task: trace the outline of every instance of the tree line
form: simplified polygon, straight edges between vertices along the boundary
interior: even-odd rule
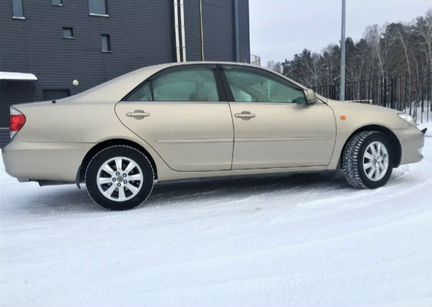
[[[421,96],[424,84],[430,83],[430,75],[432,71],[432,8],[424,16],[420,16],[410,23],[395,22],[386,24],[382,26],[374,25],[367,27],[362,37],[356,43],[350,36],[346,40],[346,78],[347,86],[358,85],[352,89],[352,97],[368,98],[367,96],[377,96],[382,99],[383,94],[387,95],[389,91],[401,94],[410,101]],[[318,53],[305,49],[300,53],[295,54],[292,59],[281,62],[269,61],[266,67],[284,74],[297,81],[322,92],[326,89],[327,94],[331,96],[331,90],[329,86],[337,87],[340,80],[340,46],[336,44],[330,44]],[[397,83],[390,84],[397,77],[404,82],[403,86]],[[377,87],[375,95],[373,86]]]

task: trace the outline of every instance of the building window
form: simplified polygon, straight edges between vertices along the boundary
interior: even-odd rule
[[[89,6],[89,13],[90,15],[103,16],[108,16],[107,4],[107,0],[88,0]]]
[[[70,96],[70,89],[43,89],[43,100],[52,100],[64,98]]]
[[[63,30],[63,38],[68,39],[73,39],[74,37],[74,33],[73,28],[69,27],[64,27]]]
[[[12,0],[13,12],[13,18],[20,19],[25,19],[23,9],[23,0]]]
[[[102,52],[111,52],[111,48],[110,35],[104,34],[102,35],[101,36],[101,48]]]
[[[51,0],[51,4],[57,6],[63,6],[63,0]]]

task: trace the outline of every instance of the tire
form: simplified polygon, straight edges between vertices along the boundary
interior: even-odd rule
[[[392,151],[392,147],[388,139],[381,132],[373,131],[364,131],[353,136],[347,143],[343,152],[342,157],[341,169],[348,183],[355,188],[370,189],[374,189],[385,185],[390,178],[394,164],[393,159],[394,155]]]
[[[145,202],[153,190],[154,182],[154,170],[148,158],[141,152],[133,147],[121,145],[117,145],[108,147],[100,151],[90,160],[85,173],[85,181],[88,193],[95,203],[106,209],[113,210],[126,210],[134,208]]]

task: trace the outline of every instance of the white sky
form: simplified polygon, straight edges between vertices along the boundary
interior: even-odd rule
[[[286,58],[290,59],[296,53],[300,52],[305,48],[318,52],[330,43],[338,43],[340,39],[341,7],[341,0],[249,0],[250,10],[251,53],[261,56],[263,65],[269,60],[282,61]],[[381,26],[387,22],[403,21],[408,22],[413,20],[420,15],[424,15],[427,10],[432,7],[432,0],[347,0],[347,35],[357,40],[361,37],[365,29],[369,25],[377,24]]]

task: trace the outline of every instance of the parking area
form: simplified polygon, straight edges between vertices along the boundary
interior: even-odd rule
[[[158,185],[146,206],[127,212],[107,212],[99,208],[90,201],[85,189],[77,190],[75,186],[39,187],[34,183],[19,184],[0,169],[1,194],[0,219],[0,306],[74,306],[81,305],[104,306],[220,306],[224,305],[251,306],[279,306],[317,305],[324,306],[428,305],[432,300],[432,223],[432,205],[430,191],[432,184],[432,135],[429,131],[424,150],[425,159],[420,163],[397,168],[388,185],[377,190],[356,190],[347,186],[341,176],[332,174],[318,174],[186,182]]]

